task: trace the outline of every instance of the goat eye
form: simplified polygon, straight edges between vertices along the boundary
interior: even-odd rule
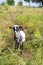
[[[16,27],[16,30],[19,30],[19,27]]]

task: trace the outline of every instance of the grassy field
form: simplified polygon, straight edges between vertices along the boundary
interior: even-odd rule
[[[0,61],[0,65],[42,65],[43,63],[43,48],[42,50],[43,47],[43,43],[42,45],[43,41],[43,8],[35,8],[23,7],[13,6],[3,5],[5,6],[0,6]],[[26,40],[24,44],[24,48],[25,52],[24,50],[23,53],[20,57],[20,49],[15,50],[15,47],[14,49],[15,46],[14,47],[15,42],[13,39],[13,34],[14,34],[13,30],[9,29],[9,27],[15,25],[15,24],[20,25],[21,25],[26,29],[24,30],[26,34]],[[3,53],[1,51],[4,50]]]

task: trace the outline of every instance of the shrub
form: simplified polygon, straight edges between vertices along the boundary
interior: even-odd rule
[[[18,6],[22,6],[23,4],[24,3],[20,1],[18,4]]]

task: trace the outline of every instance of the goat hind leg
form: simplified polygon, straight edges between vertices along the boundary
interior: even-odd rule
[[[20,44],[20,50],[21,48],[20,53],[22,56],[23,45],[23,43]]]

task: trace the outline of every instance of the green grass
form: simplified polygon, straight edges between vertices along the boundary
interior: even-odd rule
[[[41,54],[41,51],[43,52],[42,50],[41,50],[42,46],[42,41],[43,43],[42,39],[43,41],[43,8],[31,8],[27,7],[13,6],[3,5],[5,6],[0,6],[0,52],[1,54],[1,50],[9,46],[10,46],[10,47],[14,53],[15,55],[14,56],[7,50],[2,53],[5,53],[5,57],[4,55],[0,56],[0,65],[20,65],[21,62],[21,65],[41,65],[41,61],[43,65],[43,63],[41,58],[43,54],[43,53]],[[21,25],[26,29],[24,30],[26,34],[26,42],[24,44],[24,50],[26,51],[23,51],[23,55],[21,57],[18,55],[16,54],[19,54],[20,50],[19,49],[17,50],[14,49],[14,43],[15,43],[13,39],[13,34],[14,34],[13,30],[9,29],[9,27],[15,25],[16,24]]]
[[[18,56],[17,57],[15,53],[15,55],[8,54],[10,55],[1,56],[0,59],[0,65],[21,65],[19,64],[23,65],[27,64],[23,61],[23,59]]]

